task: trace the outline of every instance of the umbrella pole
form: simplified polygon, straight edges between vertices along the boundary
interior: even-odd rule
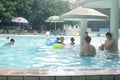
[[[19,24],[19,29],[20,27],[20,22]]]
[[[55,24],[55,36],[56,34],[56,22]]]
[[[56,30],[56,22],[55,24],[55,32]]]
[[[18,27],[19,31],[18,31],[20,35],[20,22],[19,24],[19,29]]]

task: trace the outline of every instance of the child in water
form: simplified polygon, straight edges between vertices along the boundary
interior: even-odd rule
[[[74,45],[76,43],[74,42],[75,40],[73,37],[70,39],[71,43],[69,44]]]

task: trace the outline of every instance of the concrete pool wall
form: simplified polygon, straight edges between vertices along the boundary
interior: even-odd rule
[[[58,68],[54,69],[29,69],[25,68],[27,69],[19,68],[1,68],[0,71],[0,80],[120,80],[120,69],[118,68],[114,69],[112,68],[96,69],[56,69]]]

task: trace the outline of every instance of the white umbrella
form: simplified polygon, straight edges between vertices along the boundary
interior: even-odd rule
[[[109,17],[106,15],[104,15],[104,14],[97,11],[93,9],[87,8],[85,8],[81,6],[79,7],[74,9],[66,13],[61,16],[62,17],[66,20],[76,21],[80,21],[81,19],[94,20],[108,20]]]
[[[20,23],[28,23],[28,22],[25,18],[21,17],[18,17],[14,18],[10,21],[14,22],[19,23],[19,27],[20,27]]]
[[[28,23],[28,22],[25,18],[21,17],[15,17],[17,18],[13,18],[12,21],[12,22],[21,23]]]

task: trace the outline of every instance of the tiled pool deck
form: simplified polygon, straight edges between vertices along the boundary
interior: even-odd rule
[[[114,69],[106,69],[108,68],[104,69],[56,69],[58,68],[52,69],[30,69],[14,68],[0,68],[0,80],[120,80],[120,70],[119,68],[117,69],[118,68]]]

